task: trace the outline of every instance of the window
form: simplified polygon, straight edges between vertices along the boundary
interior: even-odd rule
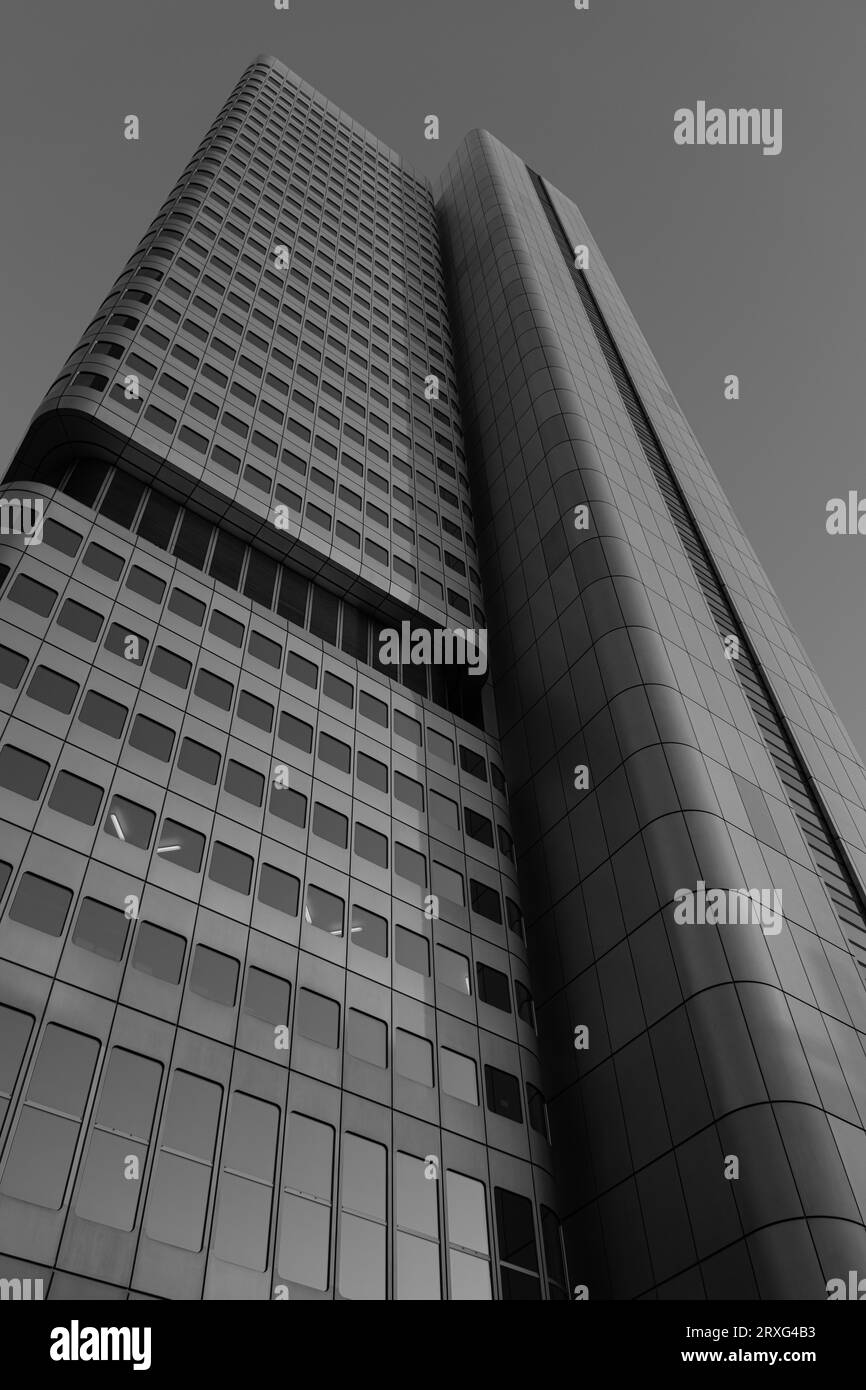
[[[129,738],[129,745],[161,762],[166,762],[170,759],[175,737],[173,730],[142,714],[137,714],[133,723]]]
[[[141,924],[132,958],[132,965],[134,969],[171,985],[176,985],[180,982],[186,946],[184,938],[155,924],[146,921]]]
[[[551,1301],[568,1301],[567,1286],[559,1221],[554,1212],[543,1205],[540,1209],[541,1215],[542,1237],[546,1269],[550,1286]]]
[[[429,943],[425,937],[416,932],[398,925],[395,928],[395,958],[398,963],[424,977],[430,977],[430,964]]]
[[[253,769],[234,760],[229,760],[224,782],[224,790],[255,807],[261,806],[263,801],[265,780],[263,775]]]
[[[257,967],[248,968],[243,1008],[245,1013],[270,1025],[284,1025],[288,1023],[291,987],[289,982]]]
[[[120,908],[86,896],[79,909],[72,938],[77,945],[109,960],[120,961],[125,951],[128,925],[128,919]]]
[[[112,1049],[78,1190],[76,1210],[80,1217],[124,1231],[134,1230],[163,1069],[159,1063],[116,1046]],[[126,1175],[130,1157],[137,1159],[139,1180],[129,1180]]]
[[[310,924],[334,936],[342,937],[344,933],[344,903],[341,898],[312,884],[308,886],[305,914],[305,920]]]
[[[250,893],[254,861],[252,857],[218,840],[213,847],[208,875],[211,880],[245,896]]]
[[[522,1113],[519,1082],[515,1076],[488,1065],[484,1067],[487,1103],[489,1110],[516,1123],[522,1123]]]
[[[0,646],[0,684],[12,689],[17,689],[20,683],[28,664],[28,658],[20,653],[4,646]]]
[[[352,908],[350,933],[353,944],[384,958],[388,957],[388,919],[356,904]]]
[[[282,658],[282,648],[280,644],[265,637],[257,631],[253,631],[250,636],[248,647],[249,656],[261,661],[271,667],[279,669]]]
[[[105,696],[94,690],[89,690],[86,695],[78,715],[78,721],[96,729],[114,740],[120,738],[124,728],[128,711],[126,706]]]
[[[465,902],[465,889],[462,875],[448,866],[437,860],[433,860],[433,890],[435,894],[458,906],[463,906]]]
[[[443,1047],[440,1050],[440,1082],[443,1092],[466,1103],[474,1106],[478,1105],[477,1071],[475,1062],[472,1058]]]
[[[338,678],[330,672],[325,672],[323,679],[323,694],[342,706],[349,709],[353,709],[354,697],[354,690],[351,684]]]
[[[124,568],[124,558],[92,541],[85,552],[82,563],[88,567],[112,581],[117,581]]]
[[[280,1111],[277,1106],[237,1091],[232,1100],[222,1153],[222,1168],[213,1233],[213,1252],[215,1256],[253,1270],[264,1271],[268,1265],[268,1247]]]
[[[286,674],[303,684],[315,689],[318,684],[318,667],[313,663],[302,658],[295,653],[289,652],[286,663]]]
[[[422,888],[426,887],[426,860],[424,856],[416,851],[412,850],[398,841],[394,843],[394,873],[416,884]]]
[[[45,1030],[17,1125],[10,1144],[0,1190],[10,1196],[56,1211],[63,1206],[65,1191],[99,1051],[97,1039],[50,1022]]]
[[[489,847],[493,847],[493,829],[491,820],[470,808],[466,807],[464,812],[466,833],[470,837]]]
[[[262,864],[259,883],[258,898],[260,902],[273,909],[292,917],[297,916],[300,886],[299,879],[268,864]]]
[[[242,691],[239,698],[237,710],[237,717],[266,732],[270,732],[272,728],[274,709],[271,704],[253,695],[247,691]]]
[[[180,1070],[175,1073],[167,1106],[159,1156],[152,1180],[145,1223],[147,1234],[154,1240],[194,1252],[201,1250],[222,1096],[222,1087],[201,1077]]]
[[[239,647],[243,644],[245,633],[245,628],[243,624],[231,618],[220,610],[214,609],[211,615],[208,630],[214,636],[232,646]]]
[[[182,743],[177,765],[178,769],[210,785],[215,785],[218,779],[221,759],[217,751],[187,737]]]
[[[113,796],[103,828],[106,833],[136,847],[145,849],[149,847],[155,820],[154,812],[120,796]]]
[[[396,798],[420,812],[424,812],[424,791],[422,785],[414,779],[410,778],[399,772],[395,772],[394,779],[394,794]]]
[[[383,1146],[347,1132],[342,1144],[342,1213],[340,1226],[339,1291],[346,1298],[358,1300],[383,1300],[386,1295],[386,1233],[387,1151]]]
[[[399,1151],[395,1154],[394,1191],[394,1216],[397,1229],[395,1243],[395,1295],[398,1300],[440,1300],[438,1182],[426,1176],[424,1159]]]
[[[471,976],[469,959],[461,954],[438,944],[435,948],[436,976],[439,983],[466,997],[471,996]]]
[[[0,1004],[0,1126],[2,1126],[31,1033],[34,1020],[33,1016]]]
[[[497,890],[488,885],[470,878],[470,892],[471,904],[473,911],[493,922],[502,923],[501,901]]]
[[[526,1086],[527,1100],[527,1115],[530,1127],[542,1136],[545,1140],[549,1140],[546,1115],[546,1107],[543,1094],[535,1087],[528,1082]]]
[[[517,1015],[534,1030],[536,1029],[535,1011],[532,996],[524,984],[519,981],[515,981],[515,992]]]
[[[479,962],[476,967],[479,996],[485,1002],[506,1013],[511,1013],[511,1002],[508,977],[503,973]]]
[[[32,579],[25,575],[19,575],[15,580],[9,591],[8,596],[10,600],[43,618],[48,617],[58,596],[57,591]]]
[[[428,750],[432,755],[453,766],[455,762],[454,746],[451,741],[433,730],[428,730]]]
[[[150,671],[152,675],[182,689],[186,689],[189,683],[192,667],[190,662],[177,655],[165,647],[157,646],[151,661]]]
[[[95,642],[103,625],[103,616],[72,599],[67,599],[64,603],[57,620],[57,625],[71,632],[89,642]]]
[[[359,714],[381,727],[388,728],[388,708],[386,704],[362,690],[359,694]]]
[[[270,813],[302,829],[306,825],[307,815],[307,799],[303,794],[295,792],[283,786],[272,786],[269,801],[269,809]]]
[[[191,991],[213,1002],[232,1007],[236,997],[239,968],[238,961],[232,957],[199,943],[195,948],[189,981],[189,987]]]
[[[151,573],[138,566],[133,566],[126,581],[126,588],[140,595],[150,602],[157,604],[161,603],[165,588],[165,582]]]
[[[412,719],[399,710],[394,710],[394,733],[417,746],[422,747],[421,724]]]
[[[177,865],[195,873],[200,870],[205,841],[203,835],[170,819],[166,819],[163,824],[160,840],[156,853],[164,857],[166,863]]]
[[[77,532],[52,519],[48,519],[45,523],[43,530],[43,540],[51,547],[68,556],[75,556],[80,546],[83,537]]]
[[[194,688],[194,694],[203,700],[212,704],[224,711],[228,711],[231,706],[234,688],[231,682],[221,679],[203,667],[198,674]]]
[[[492,1300],[489,1258],[489,1246],[485,1189],[484,1184],[448,1169],[445,1176],[445,1197],[448,1217],[449,1265],[451,1284],[451,1299],[455,1301],[478,1300]]]
[[[103,788],[63,770],[57,777],[47,805],[60,814],[68,816],[86,825],[95,824],[103,796]]]
[[[79,683],[41,664],[36,669],[30,681],[27,692],[29,698],[44,704],[65,715],[72,710],[79,688]]]
[[[343,773],[349,773],[351,769],[351,749],[348,745],[326,733],[322,731],[319,736],[318,749],[318,756],[324,762]]]
[[[11,744],[5,744],[0,752],[0,786],[31,800],[38,800],[45,782],[49,769],[49,763],[35,757]]]
[[[495,1191],[495,1206],[503,1300],[540,1300],[540,1282],[538,1276],[538,1262],[531,1202],[527,1198],[497,1187]]]
[[[278,731],[278,737],[287,743],[305,753],[310,753],[312,746],[312,727],[287,712],[283,712],[280,716]]]
[[[300,1035],[330,1049],[339,1048],[340,1014],[340,1005],[335,1001],[308,989],[303,988],[299,990],[296,1011],[296,1029]]]
[[[289,1116],[282,1181],[283,1189],[277,1269],[281,1278],[321,1291],[328,1288],[329,1255],[333,1174],[334,1130],[328,1125],[296,1112]]]
[[[426,1087],[434,1087],[432,1045],[428,1040],[398,1028],[396,1032],[396,1069],[399,1074]]]
[[[73,894],[69,888],[32,873],[23,873],[9,912],[11,919],[55,937],[59,937],[62,933]]]
[[[346,848],[348,844],[348,819],[325,804],[316,801],[313,812],[313,833],[339,848]]]
[[[356,855],[384,869],[388,868],[388,840],[386,836],[379,833],[359,822],[355,825],[354,836],[354,851]]]
[[[386,1069],[388,1064],[387,1051],[388,1028],[385,1022],[360,1011],[349,1008],[348,1015],[346,1045],[348,1053],[354,1057],[382,1069]]]
[[[360,751],[357,755],[356,766],[358,779],[380,791],[387,794],[388,788],[388,769],[386,765]]]
[[[202,625],[206,609],[205,604],[179,588],[174,588],[171,594],[168,605],[168,611],[197,627]]]

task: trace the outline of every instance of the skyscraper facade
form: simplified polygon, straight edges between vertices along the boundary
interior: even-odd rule
[[[483,131],[467,136],[434,191],[397,156],[277,61],[261,57],[248,67],[37,411],[3,483],[3,500],[44,503],[42,535],[2,536],[0,807],[0,1278],[42,1279],[47,1298],[299,1299],[823,1298],[826,1279],[866,1266],[866,922],[866,775],[575,206]],[[682,896],[704,906],[707,889],[741,905],[762,892],[770,906],[751,921],[679,920]],[[415,637],[456,634],[491,664],[411,659]],[[397,665],[383,657],[382,632],[404,633]]]

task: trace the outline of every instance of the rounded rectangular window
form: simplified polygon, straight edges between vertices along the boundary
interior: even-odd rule
[[[239,966],[237,959],[199,943],[196,947],[189,979],[189,987],[191,991],[216,1003],[233,1007],[236,997]]]

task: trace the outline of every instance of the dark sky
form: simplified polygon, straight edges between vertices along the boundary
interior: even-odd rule
[[[588,13],[565,0],[291,0],[289,12],[276,12],[272,0],[5,0],[0,54],[0,155],[5,202],[2,232],[3,365],[0,460],[10,456],[32,412],[246,64],[260,51],[275,55],[434,178],[468,128],[485,126],[578,203],[833,700],[862,751],[866,749],[866,648],[862,632],[866,537],[828,537],[824,526],[826,500],[865,486],[863,412],[866,186],[863,173],[865,5],[859,0],[591,0]],[[718,106],[783,108],[783,149],[774,159],[750,147],[680,148],[673,143],[674,110],[701,101]],[[142,120],[139,144],[122,139],[123,117],[133,112]],[[724,401],[723,378],[733,371],[741,378],[741,401]],[[440,116],[440,142],[423,140],[424,115]]]

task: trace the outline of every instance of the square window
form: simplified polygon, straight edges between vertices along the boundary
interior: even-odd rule
[[[222,842],[216,842],[213,847],[208,875],[211,880],[236,892],[246,895],[250,893],[254,861],[252,857]]]
[[[498,891],[489,885],[470,879],[470,893],[472,909],[480,915],[497,923],[502,923],[501,901]]]
[[[129,661],[131,665],[139,666],[143,664],[149,645],[146,639],[132,632],[126,626],[116,623],[112,623],[105,641],[105,649],[115,655]]]
[[[425,856],[409,848],[398,841],[394,843],[394,873],[423,888],[426,887],[427,880],[426,873],[426,860]]]
[[[37,800],[41,793],[49,770],[50,764],[27,753],[11,744],[6,744],[0,751],[0,786],[5,788],[31,800]]]
[[[163,823],[160,842],[155,852],[164,857],[167,863],[178,865],[193,872],[198,872],[201,866],[205,840],[203,835],[170,819],[166,819]]]
[[[252,966],[248,969],[246,988],[243,1007],[245,1013],[270,1025],[284,1025],[288,1023],[291,987],[289,982],[268,972]]]
[[[218,779],[221,759],[217,751],[188,737],[183,739],[177,765],[178,769],[210,785],[215,785]]]
[[[23,873],[9,912],[11,919],[54,937],[59,937],[62,933],[73,895],[70,889],[33,873]]]
[[[265,637],[258,632],[253,631],[250,636],[248,647],[248,654],[252,657],[278,670],[282,660],[282,648],[280,644]]]
[[[468,774],[486,783],[487,779],[486,763],[484,757],[476,751],[460,744],[460,767]]]
[[[138,848],[147,849],[150,843],[156,815],[150,810],[120,796],[114,796],[111,801],[105,823],[103,827],[106,833]]]
[[[143,597],[148,601],[157,604],[161,603],[166,586],[164,581],[150,572],[138,566],[133,566],[127,578],[125,587]]]
[[[103,797],[103,788],[63,770],[57,778],[48,801],[48,806],[60,814],[65,815],[87,825],[95,824]]]
[[[258,807],[262,805],[265,781],[264,776],[253,769],[234,760],[229,760],[224,783],[224,790],[254,806]]]
[[[208,631],[217,638],[235,647],[241,647],[245,634],[245,625],[233,619],[216,608],[212,613],[208,627]]]
[[[418,933],[398,925],[395,928],[395,958],[399,964],[425,977],[430,977],[430,968],[429,944],[426,938]]]
[[[434,1084],[433,1073],[433,1060],[432,1045],[428,1040],[398,1028],[396,1032],[396,1068],[399,1074],[421,1085],[432,1088]]]
[[[234,688],[231,682],[222,679],[203,667],[198,674],[194,689],[195,695],[224,711],[228,711],[231,706]]]
[[[388,840],[386,836],[375,831],[360,822],[355,824],[354,839],[354,852],[362,858],[382,868],[388,868]]]
[[[284,872],[269,864],[263,864],[261,868],[258,895],[258,899],[268,907],[292,917],[297,916],[299,899],[300,883],[297,877]]]
[[[195,948],[189,981],[189,987],[191,991],[214,1002],[231,1007],[235,1002],[239,969],[239,962],[232,957],[199,943]]]
[[[388,708],[386,704],[372,696],[365,691],[359,691],[359,714],[381,727],[388,728]]]
[[[381,1069],[387,1069],[388,1062],[387,1055],[388,1027],[384,1021],[352,1008],[348,1012],[346,1047],[349,1054],[358,1059]]]
[[[305,753],[310,753],[312,745],[312,727],[287,712],[281,712],[278,731],[278,737],[290,745]]]
[[[443,985],[466,997],[471,996],[470,965],[468,958],[457,952],[437,944],[435,948],[436,978]]]
[[[202,624],[206,610],[205,604],[181,589],[175,588],[171,594],[167,610],[198,627]]]
[[[516,1077],[497,1068],[487,1065],[484,1067],[485,1083],[488,1109],[495,1113],[518,1123],[522,1123],[522,1112],[519,1083]]]
[[[360,780],[387,794],[388,788],[388,769],[386,765],[360,751],[357,756],[357,775]]]
[[[303,987],[299,992],[296,1010],[296,1027],[299,1035],[332,1049],[339,1048],[340,1005],[335,1001]]]
[[[78,721],[95,729],[113,739],[120,738],[124,728],[128,711],[126,706],[105,696],[94,690],[89,690],[86,695],[78,715]]]
[[[341,898],[317,886],[308,885],[305,918],[308,923],[335,936],[342,937],[344,930],[344,903]]]
[[[440,1050],[440,1084],[443,1092],[466,1103],[474,1106],[478,1105],[477,1071],[475,1062],[472,1058],[443,1047]]]
[[[325,672],[323,679],[323,694],[345,708],[352,709],[354,701],[354,690],[351,684],[338,678],[330,672]]]
[[[153,923],[143,922],[139,931],[132,959],[132,966],[141,972],[172,985],[177,985],[180,981],[186,945],[184,938]]]
[[[388,957],[388,919],[356,904],[352,907],[350,934],[354,945],[360,947],[384,958]]]
[[[72,599],[67,599],[64,603],[57,620],[58,626],[70,631],[88,642],[94,642],[98,637],[103,624],[103,616]]]
[[[122,557],[92,541],[83,555],[83,564],[91,569],[113,581],[117,580],[123,569],[125,561]]]
[[[470,837],[489,847],[493,847],[493,828],[490,819],[473,810],[467,806],[464,811],[466,833]]]
[[[125,950],[128,926],[128,919],[120,908],[86,897],[79,908],[72,938],[76,944],[107,959],[118,961],[122,959]]]
[[[79,689],[79,683],[45,666],[39,665],[33,675],[27,690],[28,697],[36,701],[43,703],[65,715],[71,711]]]
[[[25,575],[18,575],[8,593],[9,599],[39,616],[45,618],[50,614],[58,596],[57,591],[32,579]]]
[[[503,973],[479,962],[476,967],[479,996],[485,1002],[506,1013],[511,1013],[511,1001],[508,977]]]
[[[394,794],[396,798],[420,812],[424,812],[424,790],[421,784],[415,780],[395,771],[394,778]]]
[[[239,698],[237,709],[237,717],[266,732],[270,732],[273,721],[274,707],[269,703],[257,697],[246,691],[242,691]]]
[[[161,762],[167,762],[171,756],[175,736],[174,731],[139,713],[134,720],[129,740],[131,746]]]
[[[326,733],[322,731],[319,736],[318,755],[322,761],[344,773],[349,773],[351,769],[351,749],[348,745]]]
[[[189,683],[192,667],[191,663],[168,649],[158,645],[153,656],[150,668],[151,674],[182,689],[186,689]]]
[[[348,844],[348,818],[323,803],[315,802],[313,816],[313,833],[330,843],[341,848],[346,848]]]
[[[17,689],[20,683],[28,664],[28,658],[20,653],[4,646],[0,646],[0,684],[12,689]]]

